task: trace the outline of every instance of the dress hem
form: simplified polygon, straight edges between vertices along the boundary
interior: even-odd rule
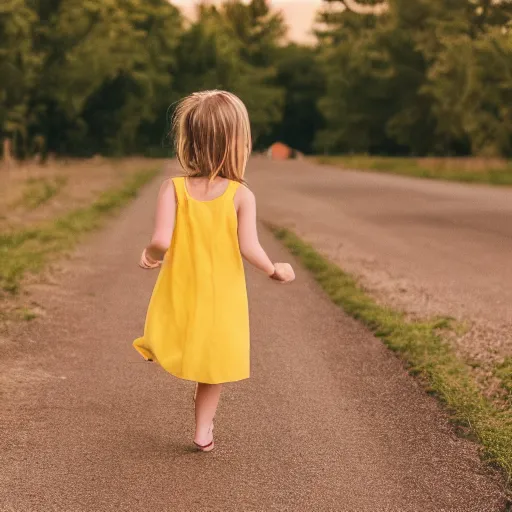
[[[155,362],[165,370],[165,371],[178,379],[193,382],[198,382],[202,384],[225,384],[234,382],[238,382],[249,379],[251,375],[234,379],[218,381],[212,381],[200,380],[182,375],[180,375],[175,372],[171,371],[160,364],[158,361],[150,351],[140,346],[135,344],[135,341],[132,345],[137,352],[148,362]]]

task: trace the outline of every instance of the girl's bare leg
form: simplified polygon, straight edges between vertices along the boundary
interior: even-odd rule
[[[213,435],[211,428],[218,404],[222,387],[222,384],[206,384],[198,383],[197,388],[195,404],[195,408],[196,428],[194,442],[202,446],[206,445],[212,441]]]

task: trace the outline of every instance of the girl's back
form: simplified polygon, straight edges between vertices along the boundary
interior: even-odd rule
[[[184,178],[174,178],[172,182],[176,199],[176,215],[171,247],[166,254],[149,306],[144,337],[135,341],[135,347],[145,357],[158,361],[161,366],[172,374],[183,379],[212,384],[244,379],[249,377],[249,330],[246,289],[243,265],[238,243],[237,230],[237,217],[234,205],[234,197],[240,183],[223,179],[213,191],[199,188],[201,184]]]

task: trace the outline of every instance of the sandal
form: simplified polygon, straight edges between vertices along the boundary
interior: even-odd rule
[[[200,445],[194,441],[194,444],[197,450],[203,452],[209,452],[213,450],[214,448],[214,442],[212,438],[212,441],[206,445]]]
[[[197,450],[203,452],[209,452],[213,450],[214,449],[213,428],[213,422],[212,425],[209,430],[209,434],[211,431],[212,435],[212,439],[211,442],[205,445],[201,445],[197,443],[194,440],[194,444]]]

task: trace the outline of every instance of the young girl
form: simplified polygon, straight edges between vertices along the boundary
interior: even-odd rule
[[[250,125],[246,108],[239,98],[225,91],[206,91],[193,94],[182,100],[177,109],[173,125],[177,156],[186,176],[167,180],[161,187],[158,199],[154,232],[150,243],[141,254],[140,267],[147,269],[162,267],[148,309],[143,337],[136,340],[133,345],[146,360],[156,361],[167,371],[177,377],[196,382],[195,414],[196,422],[194,442],[198,450],[207,452],[214,448],[213,423],[223,383],[249,378],[249,326],[246,287],[242,257],[273,279],[285,283],[293,281],[295,277],[292,267],[285,263],[272,263],[258,241],[255,196],[244,184],[243,178],[251,147]]]

